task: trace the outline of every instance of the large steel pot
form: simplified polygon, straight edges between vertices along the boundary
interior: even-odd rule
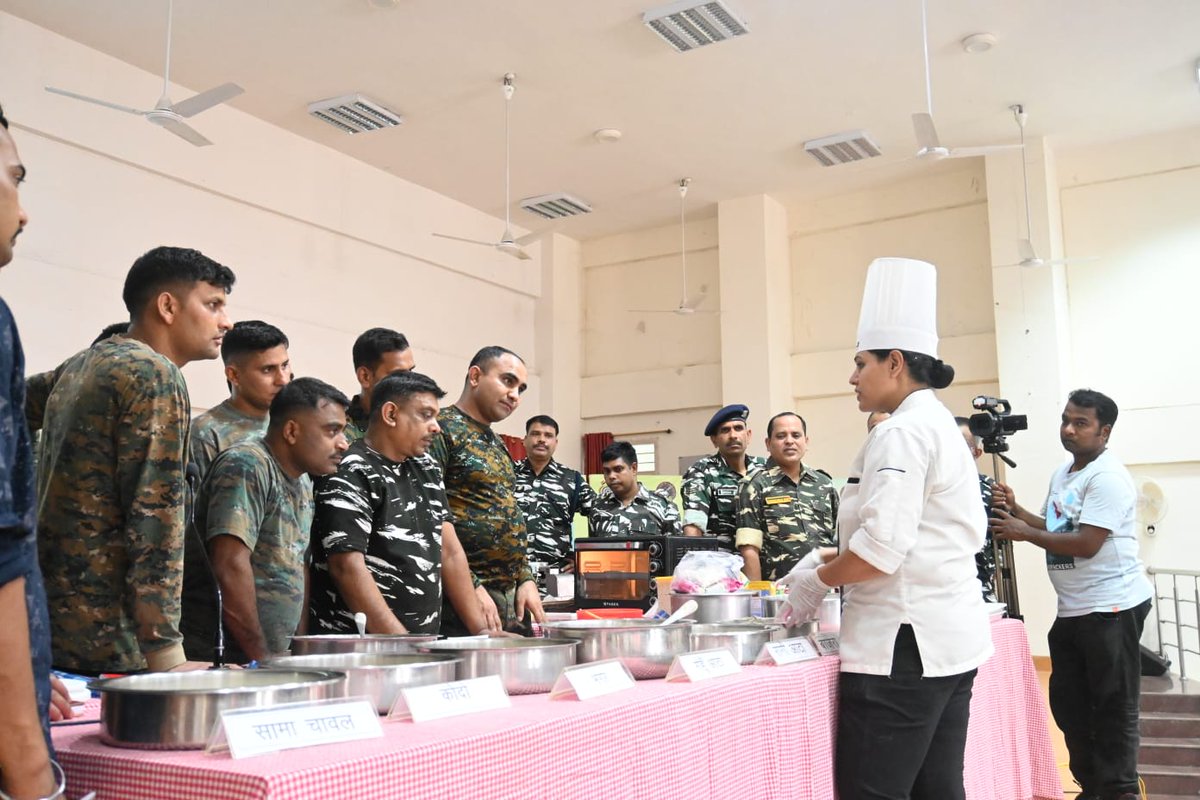
[[[292,638],[291,651],[293,655],[329,654],[336,653],[416,653],[415,645],[435,640],[437,636],[433,634],[367,634],[363,635],[351,634],[298,635]]]
[[[714,623],[749,618],[752,594],[749,590],[729,593],[689,594],[671,593],[673,608],[677,608],[688,600],[695,600],[698,608],[690,617],[699,623]]]
[[[573,640],[546,638],[463,638],[422,643],[417,646],[421,651],[451,654],[460,659],[457,678],[461,680],[491,675],[500,675],[508,694],[529,694],[549,692],[562,669],[575,664],[578,642]]]
[[[89,687],[101,694],[100,736],[102,741],[115,746],[148,749],[198,749],[204,747],[223,710],[313,701],[344,696],[345,675],[335,672],[303,670],[211,670],[207,671],[149,673],[91,681]]]
[[[663,625],[651,620],[625,619],[606,620],[578,620],[547,623],[546,627],[557,637],[578,640],[580,644],[576,659],[581,663],[617,658],[627,667],[635,679],[661,678],[665,676],[675,656],[690,651],[689,632],[694,624],[690,619]]]
[[[340,672],[346,674],[345,697],[365,696],[371,698],[380,714],[387,714],[402,688],[454,681],[457,674],[458,659],[448,654],[410,653],[336,653],[277,657],[264,665],[272,669],[325,670]]]
[[[741,664],[750,664],[754,662],[764,645],[773,640],[773,635],[782,630],[781,626],[763,624],[756,622],[749,623],[733,623],[699,624],[692,627],[690,636],[692,650],[696,651],[717,648],[727,648]]]
[[[752,597],[752,616],[760,620],[764,624],[779,625],[773,621],[787,603],[787,597],[783,595]],[[773,636],[773,640],[779,640],[809,635],[817,631],[817,623],[815,619],[790,625],[786,627],[780,626]]]

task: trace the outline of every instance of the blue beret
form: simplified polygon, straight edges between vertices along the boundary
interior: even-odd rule
[[[704,431],[704,435],[711,436],[715,434],[718,427],[728,420],[738,420],[747,421],[749,414],[749,410],[747,406],[742,404],[733,404],[724,407],[715,413],[708,423]]]

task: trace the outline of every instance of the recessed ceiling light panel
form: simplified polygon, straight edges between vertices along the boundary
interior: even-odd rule
[[[353,94],[320,101],[309,104],[308,111],[311,115],[346,133],[353,134],[367,132],[400,125],[403,121],[402,116],[379,103],[361,94]]]
[[[749,30],[745,22],[722,0],[711,0],[707,2],[695,0],[681,0],[644,13],[643,22],[677,51],[684,52],[746,34]]]

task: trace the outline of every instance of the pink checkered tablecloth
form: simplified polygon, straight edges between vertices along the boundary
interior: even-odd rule
[[[837,658],[826,658],[787,667],[748,667],[739,675],[693,684],[643,681],[631,690],[586,702],[550,700],[547,695],[513,697],[513,708],[421,724],[384,721],[385,738],[319,747],[239,760],[196,752],[134,751],[104,746],[91,725],[57,728],[53,737],[74,798],[96,789],[100,800],[285,800],[405,798],[586,798],[668,800],[675,798],[833,798],[832,753],[836,714]],[[978,671],[966,755],[966,787],[969,800],[1059,800],[1062,796],[1042,700],[1022,624],[1004,619],[992,625],[997,654]]]

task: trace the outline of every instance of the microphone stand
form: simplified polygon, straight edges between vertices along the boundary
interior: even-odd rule
[[[186,481],[190,496],[187,529],[195,529],[195,537],[198,541],[203,560],[212,579],[217,610],[213,660],[211,670],[226,669],[227,665],[225,659],[225,641],[223,625],[223,600],[221,588],[207,551],[207,546],[204,536],[194,524],[196,500],[198,492],[199,470],[194,464],[188,463],[186,470]]]

